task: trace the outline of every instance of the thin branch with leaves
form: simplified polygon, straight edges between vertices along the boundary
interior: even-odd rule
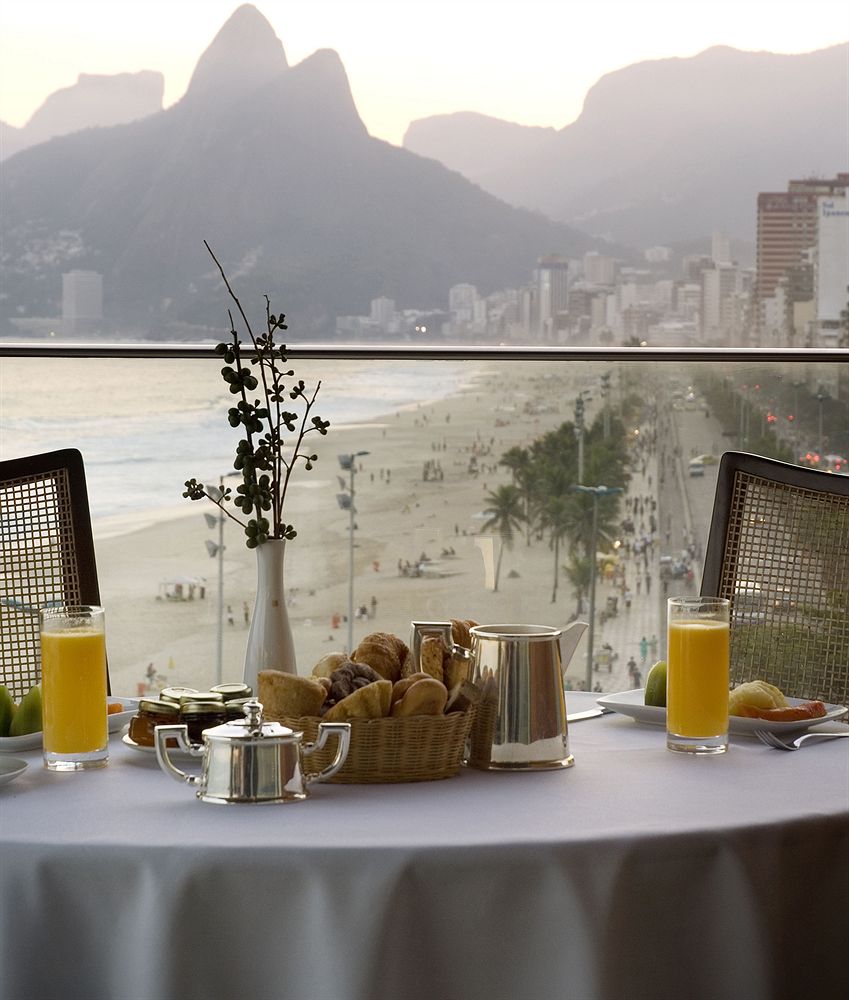
[[[310,393],[302,379],[295,380],[295,370],[287,368],[286,345],[275,343],[275,332],[288,330],[284,314],[272,314],[270,299],[266,296],[266,331],[255,336],[252,326],[219,261],[208,243],[203,242],[216,265],[250,340],[250,364],[257,369],[259,378],[246,365],[232,310],[228,310],[231,340],[216,345],[215,352],[225,360],[221,373],[232,394],[239,396],[239,401],[228,410],[228,421],[233,428],[243,427],[243,436],[238,442],[233,466],[243,477],[235,493],[228,487],[212,491],[195,479],[186,480],[183,496],[192,500],[207,499],[244,528],[249,548],[254,548],[270,539],[293,539],[296,535],[295,528],[284,520],[285,499],[290,479],[299,462],[310,471],[319,456],[302,448],[306,435],[316,432],[325,436],[330,423],[315,415],[311,415],[321,384],[320,379]],[[245,520],[229,510],[230,503],[240,510]],[[285,408],[289,399],[303,410]],[[261,399],[248,397],[261,386]],[[296,436],[287,442],[286,433]]]

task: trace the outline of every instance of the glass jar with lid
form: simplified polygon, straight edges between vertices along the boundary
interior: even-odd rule
[[[154,730],[157,725],[169,725],[177,723],[180,719],[180,706],[172,702],[150,699],[143,699],[139,702],[137,714],[130,720],[129,735],[130,739],[138,745],[154,747]]]
[[[181,703],[180,710],[180,721],[186,725],[189,741],[193,744],[203,744],[203,731],[223,724],[228,720],[223,700],[186,700]]]

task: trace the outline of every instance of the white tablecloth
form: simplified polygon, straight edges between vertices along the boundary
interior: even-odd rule
[[[309,802],[263,807],[209,806],[158,770],[155,759],[126,748],[113,736],[109,768],[77,775],[47,774],[34,752],[25,775],[0,789],[0,994],[4,1000],[171,1000],[234,997],[297,1000],[614,1000],[838,996],[845,985],[849,900],[849,739],[785,754],[740,737],[725,756],[696,760],[665,751],[663,731],[615,715],[572,724],[570,738],[577,765],[568,771],[531,774],[463,772],[448,781],[394,786],[314,785]],[[586,696],[572,695],[569,710],[585,707]]]

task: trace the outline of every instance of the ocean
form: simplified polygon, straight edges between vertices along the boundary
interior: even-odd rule
[[[211,482],[231,472],[238,432],[228,426],[226,414],[234,399],[220,375],[221,361],[173,359],[13,359],[0,362],[0,460],[67,447],[79,448],[85,460],[92,519],[164,510],[181,504],[184,480],[191,478]],[[323,382],[312,414],[331,421],[331,427],[372,423],[405,407],[449,396],[471,382],[474,372],[465,364],[446,362],[376,364],[369,361],[302,361],[290,363],[310,391],[319,376]]]

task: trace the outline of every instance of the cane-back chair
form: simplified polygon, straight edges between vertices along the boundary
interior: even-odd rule
[[[731,681],[735,684],[760,678],[776,685],[791,697],[818,698],[830,703],[846,704],[849,699],[849,477],[834,475],[749,454],[728,452],[721,459],[701,590],[702,595],[731,598]]]
[[[0,462],[0,681],[17,701],[41,678],[41,666],[38,613],[43,607],[75,604],[96,605],[100,603],[84,466],[81,454],[74,448]]]

